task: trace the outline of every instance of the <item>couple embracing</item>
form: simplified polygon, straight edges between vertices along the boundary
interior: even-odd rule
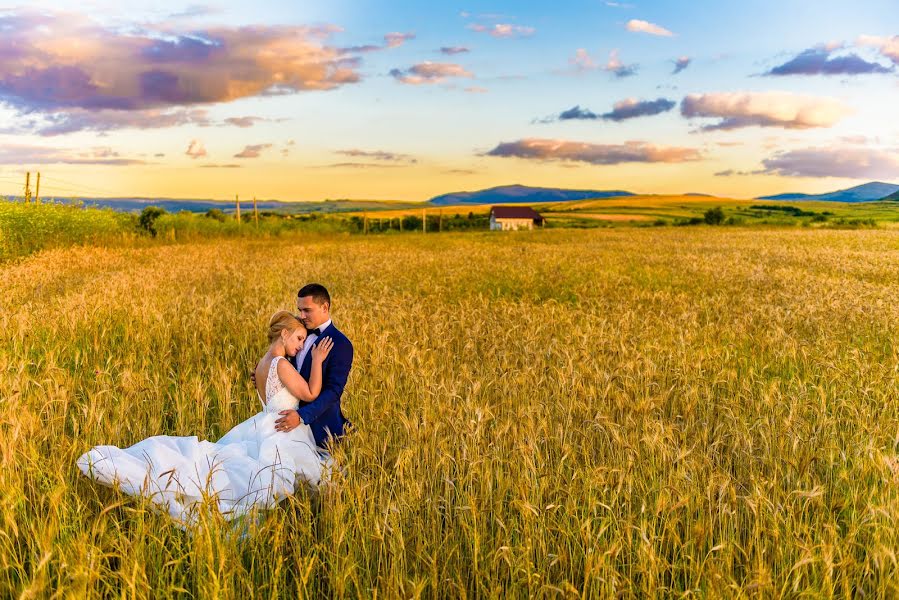
[[[298,316],[282,310],[271,317],[268,332],[269,349],[256,365],[252,378],[263,410],[251,418],[237,425],[216,442],[202,441],[195,437],[155,436],[123,449],[113,446],[96,446],[79,458],[77,464],[84,474],[103,484],[120,487],[127,494],[147,497],[179,521],[188,524],[196,520],[196,507],[211,500],[226,519],[242,516],[254,508],[268,508],[294,493],[297,485],[319,486],[329,476],[331,460],[325,446],[343,436],[347,423],[341,409],[341,397],[352,365],[353,347],[348,338],[332,324],[330,313],[331,301],[327,288],[319,284],[309,284],[299,290],[297,300]]]

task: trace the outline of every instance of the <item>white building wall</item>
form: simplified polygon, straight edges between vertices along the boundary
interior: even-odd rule
[[[533,229],[533,219],[509,219],[501,218],[497,220],[501,226],[502,230],[506,231],[509,230],[529,229],[529,230]]]

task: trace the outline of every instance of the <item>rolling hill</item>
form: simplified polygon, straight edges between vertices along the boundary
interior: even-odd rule
[[[633,196],[631,192],[616,190],[574,190],[555,188],[532,187],[520,185],[510,185],[469,192],[457,192],[445,194],[432,198],[428,203],[439,206],[515,203],[539,203],[614,197]]]
[[[148,206],[155,206],[172,213],[183,211],[198,213],[204,213],[212,209],[217,209],[227,214],[234,213],[236,209],[234,201],[203,199],[151,198],[97,198],[79,197],[71,198],[46,196],[41,199],[45,202],[80,205],[90,208],[105,208],[120,212],[138,213]],[[420,202],[385,201],[377,200],[337,200],[294,202],[265,199],[257,202],[258,211],[269,211],[287,214],[318,213],[338,213],[365,210],[374,211],[421,206]],[[241,211],[252,211],[252,200],[241,200]]]
[[[871,182],[854,187],[823,194],[812,194],[790,193],[759,197],[760,200],[783,200],[848,202],[848,203],[873,201],[880,200],[899,191],[899,185],[881,182]]]

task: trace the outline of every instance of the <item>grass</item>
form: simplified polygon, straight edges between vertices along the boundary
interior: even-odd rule
[[[242,225],[232,215],[215,208],[207,214],[184,211],[164,214],[154,221],[151,229],[142,226],[138,215],[101,209],[51,203],[36,205],[13,201],[0,201],[0,263],[45,249],[87,244],[128,246],[229,238],[287,238],[315,233],[416,233],[422,229],[421,216],[427,215],[429,232],[476,231],[488,229],[489,205],[437,207],[385,201],[349,201],[340,200],[317,203],[285,203],[285,211],[260,211],[258,223],[254,220],[252,212],[245,207]],[[877,202],[850,204],[815,202],[778,202],[691,196],[637,196],[630,197],[543,204],[533,206],[546,217],[546,228],[583,229],[702,224],[705,211],[721,206],[727,226],[806,227],[834,229],[899,228],[899,203]]]
[[[717,197],[674,195],[639,195],[624,197],[548,203],[528,203],[546,218],[548,226],[560,228],[635,227],[681,224],[695,218],[701,219],[707,210],[722,206],[729,224],[748,226],[810,226],[822,228],[895,227],[899,220],[899,203],[891,202],[850,203],[747,200]],[[426,206],[431,219],[442,213],[444,217],[489,214],[491,205],[462,205],[441,207]],[[403,216],[421,217],[423,207],[368,212],[369,218],[395,218]],[[804,212],[812,213],[800,217],[790,214],[789,208],[797,208]],[[756,207],[762,205],[778,207],[782,210],[761,210]]]
[[[11,258],[27,255],[45,248],[60,247],[89,243],[111,243],[124,240],[129,241],[136,237],[134,217],[107,210],[83,210],[77,207],[52,204],[41,204],[0,201],[0,263]]]
[[[140,247],[54,249],[0,267],[0,596],[209,597],[702,597],[897,596],[899,495],[897,372],[899,236],[888,230],[831,231],[811,229],[657,228],[618,230],[388,236],[312,234],[302,238],[238,239]],[[335,298],[334,320],[356,345],[356,361],[343,405],[357,429],[335,455],[345,472],[320,497],[302,493],[262,517],[242,539],[211,513],[193,533],[185,533],[141,502],[92,484],[78,472],[73,460],[93,444],[128,445],[153,434],[218,436],[257,410],[246,371],[263,352],[265,319],[278,308],[289,308],[299,284],[324,281]]]
[[[84,208],[78,205],[49,203],[39,204],[0,200],[0,263],[52,248],[63,248],[84,244],[126,247],[143,246],[152,244],[221,239],[234,237],[267,239],[290,237],[298,234],[333,233],[349,231],[349,220],[336,215],[316,213],[300,214],[287,214],[260,212],[258,223],[254,220],[252,211],[244,213],[241,225],[234,217],[218,211],[214,218],[185,211],[162,214],[152,222],[152,230],[141,225],[139,215],[117,212],[110,209]]]

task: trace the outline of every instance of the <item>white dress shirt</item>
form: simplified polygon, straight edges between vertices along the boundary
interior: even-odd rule
[[[318,335],[313,334],[309,334],[306,338],[302,349],[297,359],[297,370],[299,371],[302,367],[303,363],[311,348],[319,337]],[[322,332],[331,325],[332,321],[330,319],[321,324],[318,328]]]

